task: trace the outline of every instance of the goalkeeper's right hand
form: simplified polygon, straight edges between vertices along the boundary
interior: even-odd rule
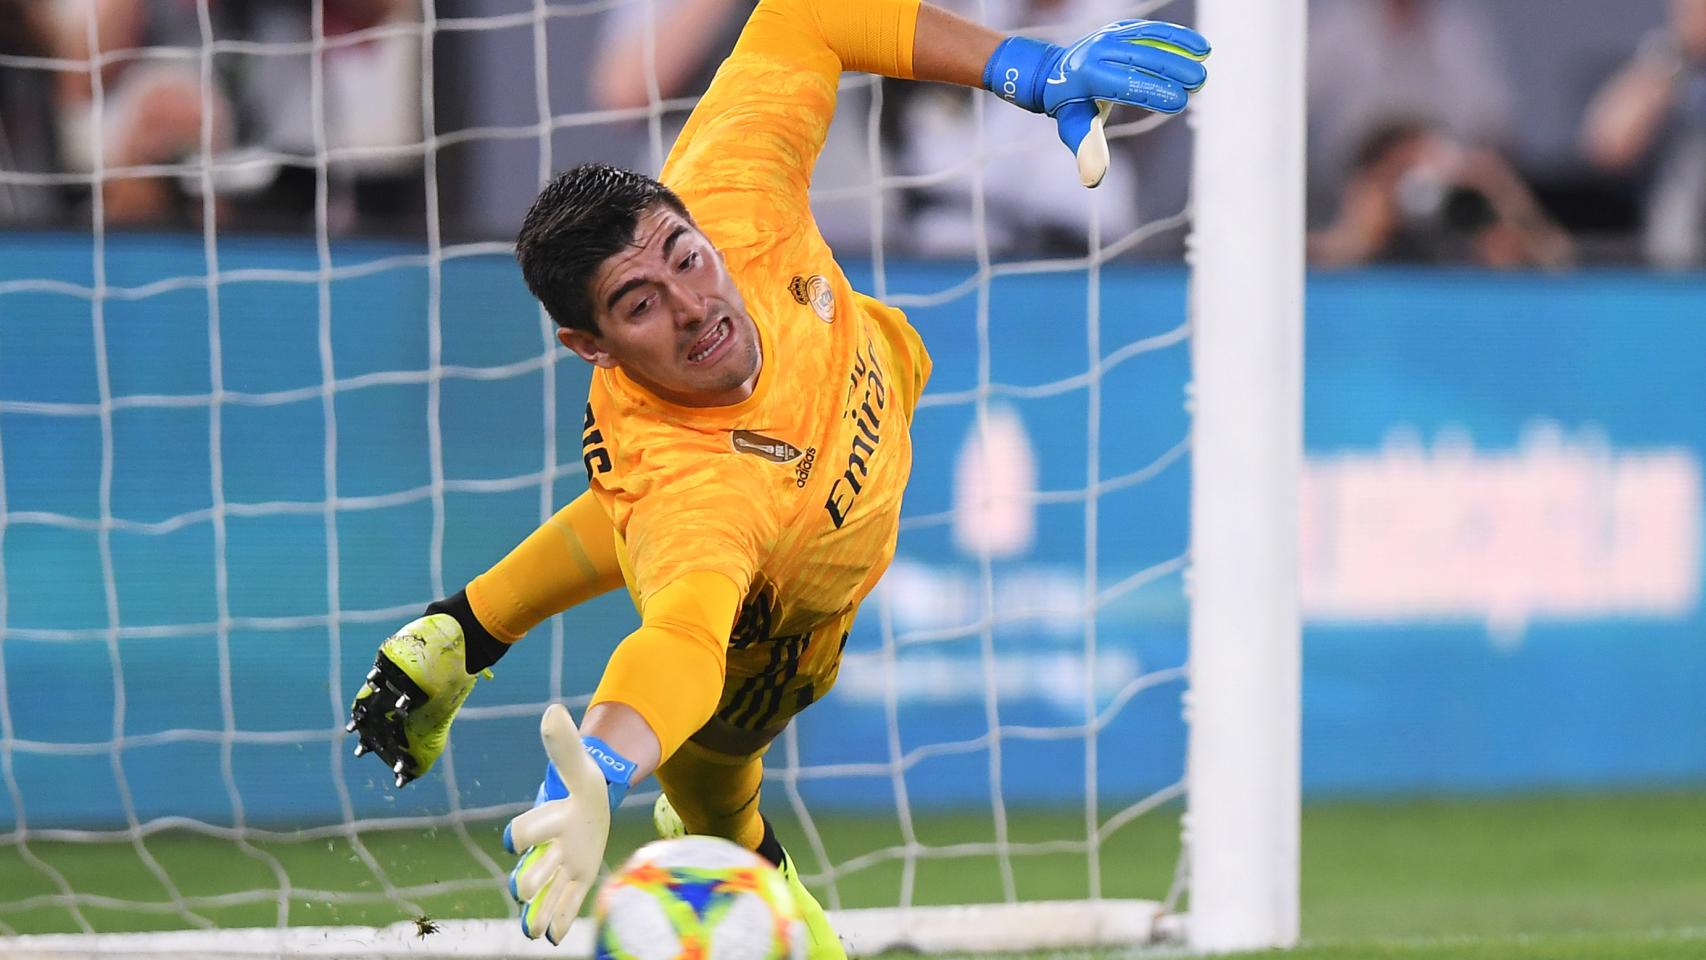
[[[375,663],[355,697],[346,729],[360,737],[353,754],[376,753],[392,771],[399,788],[429,771],[447,745],[450,724],[480,674],[469,675],[466,668],[466,643],[460,624],[448,613],[433,613],[410,622],[380,646]]]
[[[632,785],[638,767],[597,736],[582,737],[565,707],[552,703],[541,718],[541,735],[549,763],[532,808],[516,817],[504,828],[504,849],[521,856],[510,876],[510,895],[522,904],[521,921],[524,934],[530,938],[546,937],[553,945],[561,942],[597,878],[608,839],[610,817]]]

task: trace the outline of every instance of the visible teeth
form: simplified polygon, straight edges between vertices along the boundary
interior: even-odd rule
[[[728,330],[723,321],[719,321],[712,335],[711,341],[704,346],[690,354],[689,360],[696,362],[703,359],[707,354],[725,339],[728,334]]]

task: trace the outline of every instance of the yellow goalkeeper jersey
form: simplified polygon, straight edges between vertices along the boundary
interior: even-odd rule
[[[657,590],[688,573],[713,570],[729,577],[746,596],[730,642],[726,699],[718,715],[750,731],[778,718],[729,704],[742,678],[761,687],[783,683],[764,672],[832,669],[840,652],[808,637],[840,633],[893,557],[902,495],[911,467],[910,420],[931,368],[923,343],[901,312],[853,291],[817,228],[807,199],[811,172],[832,118],[840,72],[858,65],[843,38],[855,32],[860,49],[909,74],[917,2],[885,2],[865,6],[856,25],[819,22],[851,14],[818,10],[842,4],[762,2],[675,144],[660,179],[680,195],[700,228],[721,252],[759,332],[763,364],[751,397],[731,407],[689,408],[660,400],[615,368],[595,371],[583,430],[583,451],[593,495],[613,523],[626,581],[640,608]]]

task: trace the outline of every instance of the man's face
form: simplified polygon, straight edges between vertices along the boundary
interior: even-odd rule
[[[691,222],[667,206],[659,203],[640,216],[632,243],[601,263],[588,282],[598,333],[568,329],[557,331],[563,344],[596,366],[619,369],[661,399],[687,406],[710,407],[737,403],[750,395],[761,365],[758,333],[718,251]]]

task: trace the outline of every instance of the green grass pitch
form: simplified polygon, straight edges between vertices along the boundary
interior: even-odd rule
[[[1706,792],[1657,793],[1312,805],[1305,808],[1303,843],[1304,948],[1287,955],[1294,960],[1657,960],[1706,957]],[[315,840],[260,843],[283,866],[293,889],[289,921],[296,924],[389,923],[405,918],[346,840]],[[460,880],[459,889],[415,898],[424,911],[437,918],[502,917],[507,900],[451,830],[366,832],[364,845],[398,886]],[[187,925],[134,845],[31,842],[27,852],[54,866],[81,893],[153,904],[146,913],[97,905],[83,907],[89,921],[104,930],[166,929]],[[187,897],[214,897],[246,890],[265,891],[265,901],[197,907],[198,913],[223,926],[269,926],[277,921],[277,881],[268,867],[222,840],[182,833],[149,836],[144,848]],[[1167,889],[1178,848],[1176,815],[1161,813],[1132,822],[1109,839],[1100,854],[1104,896],[1155,898]],[[43,901],[58,891],[15,844],[0,846],[0,923],[16,933],[75,931],[65,907]],[[1000,899],[1003,885],[993,856],[921,860],[914,881],[915,903]],[[1013,859],[1017,894],[1026,899],[1078,898],[1088,893],[1088,869],[1083,855],[1045,854]],[[902,840],[894,818],[828,817],[817,821],[831,858],[839,864]],[[894,905],[903,876],[899,861],[881,861],[837,879],[834,897],[844,907]],[[914,819],[918,842],[930,847],[991,840],[994,824],[985,814],[923,814]],[[1082,837],[1083,821],[1079,812],[1012,811],[1009,838],[1019,842]],[[624,852],[649,837],[644,811],[625,811],[619,818],[611,849]],[[774,812],[780,833],[807,874],[816,870],[811,849],[780,803]],[[497,863],[507,865],[497,823],[470,825],[470,835]],[[325,892],[356,895],[356,901],[328,901]]]

